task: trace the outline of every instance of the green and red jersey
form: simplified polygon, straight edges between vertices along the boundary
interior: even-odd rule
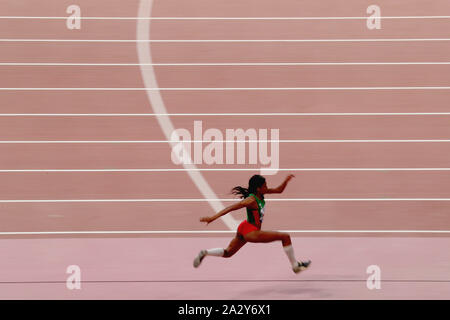
[[[250,224],[254,225],[260,229],[263,220],[264,214],[265,202],[264,200],[260,200],[256,195],[250,193],[249,197],[254,197],[257,202],[258,206],[258,210],[247,208],[247,220]]]

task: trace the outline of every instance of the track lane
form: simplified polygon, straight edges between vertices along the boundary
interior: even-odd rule
[[[0,4],[0,12],[2,12],[2,16],[48,16],[65,17],[71,15],[66,13],[67,7],[74,4],[72,0],[59,0],[56,4],[54,0],[41,0],[37,6],[18,1],[5,1]],[[126,16],[135,17],[138,8],[139,0],[128,0],[127,5],[123,5],[123,1],[119,0],[98,1],[94,2],[87,0],[79,0],[75,3],[82,8],[82,16],[97,16],[101,17],[114,16]]]
[[[404,113],[413,112],[450,112],[450,108],[447,103],[450,98],[450,90],[436,90],[430,91],[419,90],[411,91],[396,90],[358,91],[273,91],[268,92],[260,91],[227,91],[225,95],[222,91],[171,91],[165,91],[161,93],[169,108],[169,113],[245,113],[260,112],[264,113],[283,112],[323,113],[368,112]],[[113,91],[81,92],[47,91],[23,91],[18,94],[14,91],[0,91],[0,97],[4,103],[0,107],[1,113],[146,113],[150,113],[145,92],[136,91],[131,94],[129,92]],[[57,108],[50,103],[52,101],[61,101]]]
[[[152,43],[151,47],[154,63],[222,63],[233,62],[238,63],[295,62],[448,62],[448,54],[450,50],[450,42],[446,41],[427,42],[389,42],[389,44],[381,42],[349,43],[292,43],[196,43]],[[96,42],[84,43],[78,42],[54,43],[50,46],[46,43],[16,42],[10,43],[0,42],[1,54],[4,62],[40,63],[62,63],[139,63],[134,43],[108,43]]]
[[[213,66],[195,67],[197,66],[155,67],[155,72],[160,88],[180,87],[185,88],[225,88],[229,87],[236,88],[249,88],[260,87],[264,88],[305,87],[362,87],[445,86],[450,82],[450,65],[434,65],[420,66],[415,66],[225,66],[221,67]],[[99,84],[101,84],[101,73],[99,72]]]
[[[343,39],[343,33],[345,39],[366,38],[449,38],[450,19],[389,19],[383,21],[382,28],[378,30],[368,30],[366,20],[209,20],[151,20],[152,40],[201,40],[284,39]],[[110,39],[131,40],[135,39],[136,25],[136,20],[82,20],[82,28],[74,30],[67,28],[65,19],[0,19],[0,38],[11,38],[11,29],[16,33],[15,39]]]
[[[169,0],[167,1],[156,1],[152,12],[152,16],[174,16],[176,17],[189,16],[244,17],[276,16],[285,17],[299,16],[308,17],[321,17],[326,16],[330,17],[343,16],[368,16],[366,12],[368,6],[372,5],[373,2],[366,0],[365,1],[355,0],[346,1],[346,5],[342,6],[330,5],[330,3],[325,1],[321,2],[310,0],[300,2],[295,0],[291,0],[283,1],[283,6],[274,6],[272,0],[253,0],[243,1],[230,5],[228,1],[224,0],[220,0],[214,1],[213,7],[210,1],[206,0],[195,1],[195,5],[188,1],[178,0]],[[450,12],[450,4],[444,0],[437,0],[424,6],[423,1],[419,0],[393,2],[388,0],[377,1],[377,5],[383,8],[382,14],[386,16],[412,15],[416,16],[421,15],[441,15],[445,12]]]
[[[152,234],[132,235],[123,233],[96,235],[100,237],[173,237],[224,236],[224,234],[216,235],[208,232],[228,230],[220,220],[207,226],[198,221],[200,217],[213,214],[207,202],[181,202],[173,203],[169,202],[153,203],[142,202],[138,203],[1,203],[0,220],[8,219],[8,224],[2,225],[0,232],[25,232],[120,231],[160,231],[162,234]],[[321,202],[269,202],[263,225],[263,230],[436,230],[450,230],[447,214],[450,207],[449,201],[423,202],[398,202],[394,201],[376,202],[335,202],[331,201]],[[96,237],[92,234],[50,235],[31,235],[36,238],[55,237]],[[239,221],[246,219],[245,209],[233,212],[233,217]],[[10,238],[25,238],[30,236],[24,235],[10,235],[0,234],[1,239]],[[422,233],[413,235],[419,237],[439,236],[439,234]],[[296,234],[294,236],[324,236],[328,234]],[[201,231],[207,234],[186,234],[182,231]],[[387,234],[369,234],[373,237],[383,237]],[[398,233],[389,234],[389,236],[403,236]],[[344,236],[355,236],[346,232]],[[234,233],[229,233],[227,237],[232,237]],[[164,230],[172,233],[164,234]],[[402,221],[396,224],[392,221]]]
[[[448,124],[450,115],[441,115],[437,116],[413,116],[403,117],[381,116],[363,116],[291,117],[275,116],[259,118],[253,123],[249,122],[248,117],[173,117],[174,128],[183,128],[188,130],[194,141],[194,121],[202,121],[203,133],[210,128],[216,128],[220,131],[226,141],[226,129],[268,129],[267,139],[271,138],[270,129],[279,129],[279,139],[283,140],[294,139],[323,139],[327,140],[354,139],[373,139],[377,140],[406,139],[448,139],[450,135],[450,128]],[[0,117],[0,141],[62,141],[66,140],[101,141],[107,140],[126,141],[142,140],[159,141],[166,140],[158,129],[155,117],[42,117]],[[168,161],[170,156],[168,152]]]
[[[220,40],[235,39],[314,39],[393,38],[449,38],[450,19],[418,19],[414,20],[404,19],[382,20],[382,28],[378,30],[368,30],[366,20],[261,20],[172,20],[168,21],[160,20],[152,20],[152,40],[177,39],[175,40],[201,39],[205,40],[216,39]]]
[[[170,159],[171,150],[164,144],[128,144],[124,145],[116,144],[0,144],[0,170],[69,169],[181,169],[179,165],[174,164]],[[446,168],[450,162],[450,143],[444,143],[339,143],[310,143],[306,144],[296,143],[280,143],[280,167],[285,168],[403,168],[407,166],[413,168]],[[219,165],[198,164],[198,168],[213,169],[224,168],[228,169],[249,168],[259,169],[260,165],[225,164]],[[243,176],[250,174],[242,172]],[[29,159],[34,159],[31,164]]]
[[[366,9],[373,2],[356,0],[348,1],[346,6],[332,6],[325,2],[318,2],[311,0],[300,3],[294,0],[283,1],[283,6],[274,6],[272,0],[262,0],[258,1],[250,0],[242,1],[231,6],[227,0],[214,0],[214,7],[209,0],[199,0],[195,2],[178,0],[166,0],[164,1],[156,1],[153,10],[153,16],[160,17],[200,17],[205,16],[228,17],[250,17],[273,16],[287,17],[298,16],[312,17],[329,16],[367,16]],[[402,1],[394,2],[386,0],[380,0],[377,4],[384,9],[382,13],[389,16],[410,15],[416,16],[425,15],[440,15],[450,11],[450,6],[446,0],[437,0],[424,6],[422,0]],[[60,0],[56,6],[53,0],[42,0],[39,6],[28,6],[19,2],[9,1],[0,4],[0,9],[5,16],[66,16],[65,9],[73,3],[69,0]],[[126,7],[121,0],[113,0],[93,3],[88,0],[80,0],[76,3],[84,9],[86,16],[99,17],[115,16],[136,17],[139,0],[128,0]]]
[[[406,65],[396,66],[387,66],[172,66],[154,67],[160,88],[268,88],[321,87],[419,87],[447,86],[450,81],[450,65]],[[5,78],[0,78],[0,87],[5,88],[116,88],[141,88],[142,84],[139,75],[139,66],[113,66],[109,67],[93,66],[0,66],[1,71]],[[48,77],[42,78],[44,72]]]
[[[115,173],[101,172],[79,173],[1,173],[2,178],[0,182],[0,199],[6,200],[71,199],[102,199],[191,198],[201,198],[197,190],[191,185],[185,172],[127,172]],[[297,179],[283,194],[282,198],[448,198],[450,187],[450,172],[358,172],[307,172],[297,173]],[[210,181],[219,198],[227,197],[231,188],[237,185],[247,185],[249,175],[244,175],[239,172],[203,172],[204,178]],[[269,186],[275,186],[281,183],[285,173],[279,173],[276,178],[269,178]]]

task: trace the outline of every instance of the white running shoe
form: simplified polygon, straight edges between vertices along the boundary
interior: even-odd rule
[[[194,260],[193,264],[196,269],[201,263],[205,256],[206,256],[207,252],[206,250],[201,250],[197,257]]]
[[[301,262],[298,262],[297,266],[293,267],[293,271],[296,273],[298,273],[307,269],[311,263],[311,260],[309,260],[305,262],[299,261]]]

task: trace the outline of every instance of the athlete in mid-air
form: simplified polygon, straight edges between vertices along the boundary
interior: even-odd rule
[[[273,189],[267,188],[266,179],[259,175],[255,175],[250,178],[248,188],[244,188],[239,186],[232,189],[232,193],[240,196],[243,200],[224,209],[211,217],[203,217],[199,220],[208,224],[214,221],[220,217],[232,211],[246,207],[247,211],[247,220],[244,220],[239,226],[235,237],[226,249],[221,248],[217,248],[206,250],[202,250],[194,260],[194,267],[198,267],[207,255],[222,257],[227,258],[232,256],[244,245],[248,242],[257,243],[266,243],[280,240],[284,250],[291,264],[293,272],[297,273],[307,268],[311,262],[310,260],[304,262],[296,260],[291,241],[290,235],[286,233],[273,231],[265,231],[261,230],[261,225],[263,220],[265,205],[264,194],[282,193],[286,187],[288,182],[295,176],[289,174],[281,185]]]

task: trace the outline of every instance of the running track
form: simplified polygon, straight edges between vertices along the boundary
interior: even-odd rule
[[[371,2],[353,0],[340,7],[332,1],[286,1],[275,6],[273,1],[205,1],[157,0],[103,1],[77,1],[83,17],[80,30],[67,30],[64,18],[71,1],[41,1],[38,5],[11,0],[0,3],[0,232],[0,270],[0,299],[249,299],[449,299],[450,161],[450,4],[446,1],[377,1],[384,17],[381,30],[367,30],[366,20],[347,17],[364,17]],[[284,171],[268,178],[269,185],[278,185],[289,171],[297,175],[282,195],[269,198],[264,228],[291,231],[297,256],[314,260],[311,270],[294,276],[279,244],[247,245],[230,260],[207,258],[199,270],[192,268],[192,260],[201,248],[226,246],[233,235],[229,221],[218,221],[207,227],[198,222],[199,217],[212,214],[219,206],[230,204],[229,188],[246,183],[249,176],[260,171],[256,165],[197,165],[201,169],[228,169],[213,171],[184,171],[170,160],[171,147],[165,134],[167,123],[193,131],[193,121],[202,120],[204,129],[253,128],[280,128],[280,166]],[[68,265],[80,265],[82,272],[82,290],[67,290],[65,282]],[[366,268],[373,264],[381,266],[382,290],[368,290]],[[322,19],[267,19],[271,17],[317,17]],[[161,106],[174,116],[155,115]],[[244,212],[232,213],[236,222],[244,218]],[[198,186],[201,181],[209,183],[210,191]],[[146,91],[153,78],[157,80],[152,90]]]

